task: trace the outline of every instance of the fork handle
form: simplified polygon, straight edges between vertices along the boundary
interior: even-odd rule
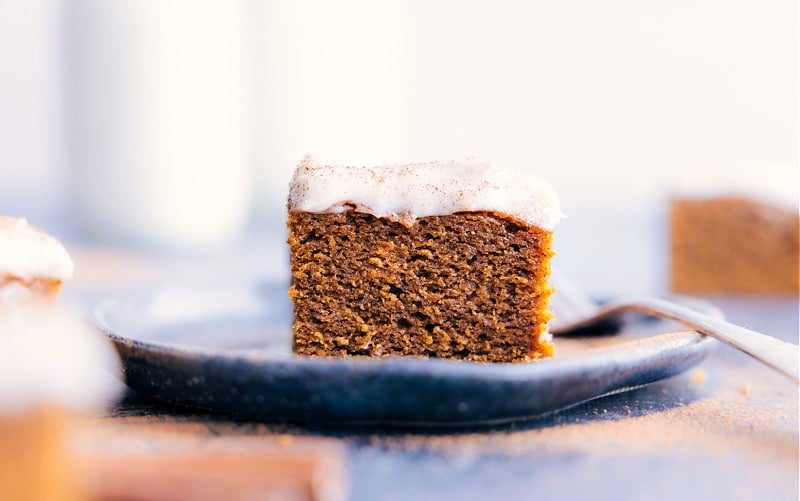
[[[601,306],[597,316],[610,317],[626,311],[638,311],[652,316],[674,320],[701,333],[715,338],[757,359],[800,384],[798,372],[800,367],[800,349],[797,345],[779,340],[774,338],[672,302],[656,298],[636,296],[613,300]]]

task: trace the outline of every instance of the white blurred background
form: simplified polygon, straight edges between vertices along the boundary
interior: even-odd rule
[[[557,187],[566,217],[557,232],[558,263],[594,294],[664,291],[666,268],[666,201],[672,189],[701,172],[737,178],[760,174],[782,179],[798,190],[798,18],[796,1],[650,0],[484,1],[251,1],[0,0],[0,213],[25,216],[59,236],[78,243],[105,242],[196,251],[231,246],[254,234],[279,245],[284,236],[286,186],[295,163],[309,150],[332,161],[365,164],[481,156],[534,171]]]

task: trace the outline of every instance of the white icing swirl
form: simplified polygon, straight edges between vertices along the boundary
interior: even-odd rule
[[[29,224],[25,219],[5,216],[0,216],[0,276],[10,275],[24,279],[39,278],[49,278],[64,281],[68,280],[72,277],[74,266],[72,259],[59,241]]]
[[[504,167],[486,160],[473,158],[457,161],[382,166],[374,168],[324,165],[307,155],[296,169],[290,185],[288,207],[289,211],[321,213],[334,213],[352,210],[398,221],[410,225],[419,217],[453,214],[457,212],[490,211],[508,215],[551,232],[562,216],[557,196],[547,183],[524,171]]]

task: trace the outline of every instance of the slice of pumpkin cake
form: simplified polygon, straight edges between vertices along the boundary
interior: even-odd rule
[[[552,356],[553,348],[547,325],[552,316],[547,305],[553,289],[549,284],[552,232],[561,215],[556,194],[546,183],[525,172],[478,159],[385,166],[373,168],[325,165],[307,157],[295,170],[288,199],[292,284],[289,292],[294,304],[294,351],[302,355],[341,356],[347,355],[386,356],[404,355],[498,362],[526,361]]]

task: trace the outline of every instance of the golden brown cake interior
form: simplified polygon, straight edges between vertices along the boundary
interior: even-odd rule
[[[552,233],[507,216],[484,211],[425,217],[408,226],[383,218],[355,212],[332,214],[289,212],[292,283],[290,293],[295,305],[294,348],[298,354],[335,356],[350,355],[384,356],[409,355],[500,362],[521,361],[551,356],[554,349],[543,334],[551,317],[547,307],[552,290],[547,281],[550,265]]]
[[[786,295],[797,295],[800,291],[798,284],[800,255],[800,217],[796,211],[751,199],[739,197],[722,197],[706,199],[673,199],[671,206],[671,246],[672,260],[671,279],[673,289],[678,292],[700,294]]]

